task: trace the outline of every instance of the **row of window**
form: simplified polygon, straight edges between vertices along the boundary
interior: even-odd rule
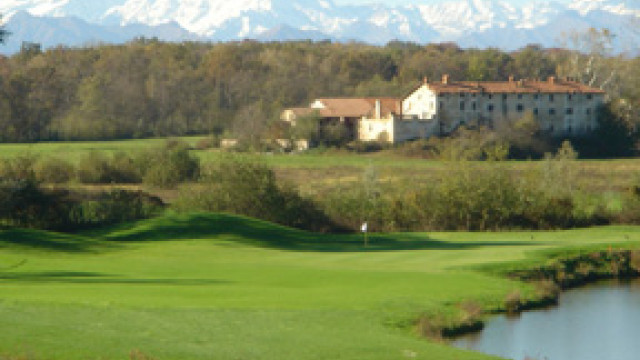
[[[548,100],[552,103],[555,99],[557,94],[548,94]],[[574,94],[565,94],[567,101],[572,101],[574,98]],[[537,94],[533,94],[533,99],[536,100],[540,99],[541,94],[535,93]],[[586,94],[586,100],[592,100],[593,96],[592,94]],[[509,94],[502,94],[501,96],[503,100],[507,100]],[[489,99],[493,99],[494,94],[484,94]],[[524,95],[522,94],[516,94],[517,99],[523,99]],[[468,93],[458,93],[461,98],[466,96]],[[449,94],[441,93],[438,95],[443,98]],[[476,93],[470,93],[471,97],[476,97]]]
[[[523,104],[516,104],[516,112],[524,112],[525,108]],[[466,103],[461,101],[459,104],[460,111],[464,111],[466,107]],[[565,114],[570,115],[574,113],[573,108],[565,108]],[[491,112],[494,111],[494,104],[487,104],[487,111]],[[555,115],[557,109],[553,108],[549,108],[549,115]],[[476,102],[471,103],[471,110],[476,111],[477,107]],[[585,111],[585,115],[590,115],[592,110],[588,107]],[[534,108],[533,111],[535,115],[538,115],[538,108]],[[440,101],[440,108],[443,109],[444,107],[444,103]],[[508,110],[506,105],[503,105],[503,112]]]

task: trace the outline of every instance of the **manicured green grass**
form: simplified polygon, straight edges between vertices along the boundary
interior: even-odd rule
[[[471,299],[487,307],[498,306],[509,292],[518,289],[527,295],[531,287],[477,268],[507,263],[525,265],[544,260],[546,252],[586,247],[639,246],[639,227],[608,227],[552,232],[463,233],[408,233],[371,235],[369,248],[364,248],[359,235],[319,235],[285,228],[257,220],[218,214],[171,215],[114,228],[75,235],[23,230],[0,230],[0,354],[26,354],[38,359],[124,359],[134,348],[157,359],[487,359],[491,357],[454,349],[419,337],[410,322],[422,313],[456,313],[459,302]]]

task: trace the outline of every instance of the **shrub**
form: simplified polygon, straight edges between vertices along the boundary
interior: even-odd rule
[[[535,283],[535,289],[538,297],[540,301],[545,302],[549,302],[553,303],[557,302],[558,297],[560,292],[560,288],[554,281],[549,279],[545,279]]]
[[[138,166],[143,174],[143,182],[155,186],[168,188],[174,186],[183,181],[187,181],[196,180],[199,174],[200,168],[200,163],[198,158],[190,154],[188,148],[184,146],[172,146],[168,143],[166,147],[156,150],[147,152],[138,157],[136,162]]]
[[[14,157],[14,158],[0,160],[0,177],[7,179],[35,179],[34,165],[37,161],[37,157],[27,154]]]
[[[54,183],[59,184],[68,182],[75,177],[75,168],[70,162],[56,157],[50,157],[48,158],[40,159],[36,164],[34,168],[35,176],[38,181],[46,183]]]
[[[162,201],[156,197],[150,196],[140,191],[112,190],[110,192],[99,194],[92,199],[86,199],[76,203],[70,214],[68,227],[74,228],[118,223],[151,217],[161,210],[163,206]]]
[[[398,145],[394,150],[394,152],[403,156],[410,157],[415,157],[419,158],[432,159],[437,157],[437,149],[434,142],[437,142],[437,138],[433,137],[428,140],[420,139],[405,142]]]
[[[640,273],[640,250],[633,250],[635,251],[631,251],[630,255],[629,264],[630,268],[638,273]]]
[[[201,179],[198,184],[182,187],[179,198],[175,205],[178,209],[187,210],[224,211],[253,217],[299,228],[316,231],[327,231],[337,229],[325,214],[321,212],[311,200],[301,197],[296,190],[289,186],[278,185],[273,170],[261,163],[243,160],[239,157],[229,156],[215,163],[210,163],[202,170]]]
[[[382,150],[390,146],[388,142],[382,141],[352,141],[346,144],[346,149],[360,153],[364,153],[375,152]]]
[[[65,216],[68,212],[67,204],[62,200],[64,193],[60,192],[48,192],[42,190],[34,179],[0,179],[0,220],[7,224],[20,227],[43,228],[51,228],[57,224],[65,221]]]
[[[519,290],[513,290],[506,295],[504,302],[505,310],[510,314],[514,314],[518,312],[519,311],[522,304],[522,299],[521,294]]]
[[[109,162],[108,158],[102,153],[93,151],[83,156],[80,160],[77,167],[77,177],[80,182],[92,184],[101,183],[111,183]]]
[[[209,137],[203,138],[199,140],[198,141],[195,146],[195,149],[200,150],[205,150],[213,148],[217,148],[220,147],[220,138],[217,136],[213,136]]]
[[[460,309],[462,313],[462,323],[471,323],[479,320],[483,313],[483,310],[481,305],[475,301],[471,300],[467,300],[460,304]]]
[[[139,183],[141,180],[140,171],[133,158],[123,152],[117,152],[109,157],[103,153],[97,152],[90,152],[81,158],[78,164],[76,172],[78,180],[83,183],[95,184],[116,183]]]
[[[635,184],[631,187],[630,191],[623,195],[623,200],[622,209],[616,213],[612,215],[613,221],[617,223],[626,224],[640,224],[640,186]]]
[[[109,175],[111,182],[120,183],[140,183],[142,180],[140,170],[135,161],[134,158],[123,152],[115,152],[109,162]]]
[[[416,326],[417,331],[421,336],[437,340],[441,340],[443,336],[442,331],[445,326],[446,322],[444,316],[440,314],[432,315],[428,315],[426,314],[419,317],[417,321]]]

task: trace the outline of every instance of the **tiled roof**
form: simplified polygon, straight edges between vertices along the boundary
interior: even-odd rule
[[[437,93],[581,93],[604,94],[603,90],[596,88],[574,81],[551,78],[545,81],[537,80],[514,80],[498,82],[449,81],[443,82],[425,83],[429,88]]]
[[[383,117],[391,113],[399,113],[401,108],[400,104],[401,100],[394,98],[320,98],[315,100],[322,103],[325,107],[324,109],[319,109],[320,115],[324,117],[351,117],[374,116],[376,101],[380,100],[381,114]]]
[[[305,116],[311,114],[315,111],[319,111],[317,109],[309,108],[310,107],[307,107],[303,108],[291,108],[285,109],[291,111],[294,115],[299,116]]]

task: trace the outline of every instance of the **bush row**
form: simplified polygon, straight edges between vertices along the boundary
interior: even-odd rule
[[[32,178],[40,182],[52,184],[60,184],[75,180],[81,183],[90,184],[131,183],[142,183],[162,187],[173,187],[180,182],[194,180],[198,177],[200,165],[198,159],[189,153],[189,149],[185,144],[172,142],[168,142],[164,147],[147,151],[134,155],[118,152],[109,155],[99,152],[91,152],[81,157],[76,165],[67,160],[56,157],[46,157],[38,158],[30,155],[20,156],[10,159],[0,160],[0,177],[19,179]]]
[[[639,223],[640,191],[629,192],[620,211],[610,212],[604,204],[585,206],[579,201],[585,196],[575,185],[577,174],[575,167],[576,152],[566,142],[555,155],[549,155],[532,171],[514,173],[501,163],[450,162],[448,170],[429,184],[399,183],[386,184],[379,182],[372,168],[367,169],[360,183],[346,187],[338,187],[328,193],[310,198],[302,197],[291,185],[278,182],[274,173],[268,166],[232,155],[215,163],[205,164],[199,182],[182,186],[176,206],[182,210],[224,211],[246,215],[314,231],[358,230],[365,220],[373,231],[408,231],[453,230],[480,231],[514,229],[554,229],[615,223]]]
[[[367,221],[372,231],[487,230],[520,229],[555,229],[611,223],[640,223],[640,191],[633,187],[622,204],[622,210],[610,213],[603,204],[598,206],[580,206],[580,199],[585,197],[576,187],[575,152],[567,142],[553,155],[547,155],[536,170],[514,173],[499,162],[480,162],[450,161],[447,171],[427,184],[403,183],[384,184],[377,180],[374,168],[366,168],[362,181],[354,186],[336,188],[331,193],[313,197],[302,197],[293,185],[279,181],[271,168],[250,158],[229,154],[215,161],[201,165],[182,145],[168,143],[165,147],[133,157],[122,154],[110,156],[92,154],[80,162],[74,173],[86,182],[114,182],[128,179],[166,187],[191,179],[179,187],[179,195],[173,205],[177,210],[188,211],[200,210],[241,214],[311,231],[358,231],[362,222]],[[39,169],[28,157],[19,157],[2,163],[0,177],[4,182],[1,197],[5,220],[21,226],[68,228],[115,222],[147,216],[153,212],[146,209],[147,200],[131,198],[127,193],[111,193],[95,199],[75,199],[69,194],[43,190],[37,185],[43,174],[60,175],[61,171]]]
[[[112,190],[108,192],[92,193],[73,192],[66,190],[52,190],[42,189],[34,179],[15,179],[1,178],[0,183],[0,225],[30,228],[71,231],[96,226],[112,224],[135,220],[150,217],[158,213],[163,207],[162,201],[156,198],[139,191]]]

